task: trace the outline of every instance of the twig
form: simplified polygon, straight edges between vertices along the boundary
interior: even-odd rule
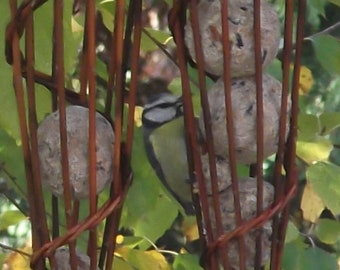
[[[304,38],[304,40],[310,40],[321,35],[328,34],[334,30],[335,30],[340,27],[340,21],[332,25],[321,31],[309,36]]]
[[[313,236],[308,235],[310,234],[300,233],[300,234],[306,238],[314,249],[316,246],[316,245],[312,237]]]
[[[143,236],[144,239],[149,243],[150,243],[153,248],[157,251],[161,253],[163,253],[170,254],[176,256],[178,255],[178,253],[170,250],[163,250],[158,248],[150,239],[145,236]]]
[[[14,252],[18,253],[24,256],[31,257],[31,254],[25,252],[14,248],[4,244],[0,243],[0,247],[7,250],[10,250]]]
[[[3,171],[13,183],[15,187],[19,190],[22,196],[27,200],[27,195],[19,185],[16,180],[16,177],[9,172],[5,167],[5,162],[1,162],[0,165],[0,171]]]

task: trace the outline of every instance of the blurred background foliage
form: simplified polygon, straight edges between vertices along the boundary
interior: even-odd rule
[[[340,107],[340,0],[309,0],[306,14],[305,37],[303,47],[302,65],[300,72],[300,105],[298,146],[299,190],[292,203],[291,218],[287,233],[283,264],[283,269],[337,269],[340,252]],[[123,210],[115,264],[116,269],[199,269],[199,258],[194,245],[197,238],[197,230],[194,218],[177,215],[184,212],[162,186],[148,162],[145,153],[142,137],[140,114],[148,96],[169,90],[178,95],[182,92],[178,69],[173,61],[176,57],[176,48],[167,25],[167,14],[172,0],[145,0],[143,12],[143,30],[138,90],[133,159],[134,181],[129,191]],[[6,63],[4,55],[4,40],[0,41],[1,82],[0,89],[0,264],[5,269],[28,269],[28,255],[30,251],[30,228],[23,161],[17,113],[12,81],[11,67]],[[96,0],[98,10],[97,23],[97,58],[96,65],[98,92],[97,97],[97,109],[103,110],[106,93],[108,63],[111,49],[108,41],[111,35],[115,6],[115,0]],[[79,62],[84,16],[81,1],[76,14],[72,16],[72,5],[70,1],[64,4],[65,58],[67,86],[79,91]],[[35,68],[48,73],[51,68],[52,1],[49,1],[35,12],[36,55]],[[39,122],[51,110],[50,93],[42,86],[36,85],[37,108]],[[0,36],[4,37],[10,14],[8,1],[0,1],[0,10],[4,11],[0,19]],[[193,87],[193,96],[196,109],[200,107],[197,86],[197,75],[195,69],[188,67]],[[268,72],[281,79],[281,53],[268,68]],[[283,22],[285,0],[271,0]],[[51,197],[46,191],[46,216],[51,217]],[[78,242],[79,248],[85,251],[86,235],[82,235]],[[274,159],[268,159],[264,164],[269,176]],[[99,203],[105,200],[109,194],[103,192],[99,197]],[[85,204],[81,210],[81,217],[85,217],[88,212]],[[98,232],[102,234],[103,226],[98,226]],[[214,82],[207,77],[207,86]]]

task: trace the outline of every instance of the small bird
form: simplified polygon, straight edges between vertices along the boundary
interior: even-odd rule
[[[188,169],[186,141],[185,136],[182,98],[174,96],[172,93],[164,92],[159,94],[151,96],[144,107],[142,118],[144,137],[144,143],[147,155],[150,163],[158,177],[166,188],[171,194],[183,207],[187,215],[193,215],[194,211],[191,188],[191,182]]]

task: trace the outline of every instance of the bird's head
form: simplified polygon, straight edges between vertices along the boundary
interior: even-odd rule
[[[152,128],[156,128],[179,117],[183,115],[183,108],[182,97],[177,97],[170,93],[165,92],[155,95],[151,96],[148,101],[144,108],[142,116],[142,122],[144,127]]]

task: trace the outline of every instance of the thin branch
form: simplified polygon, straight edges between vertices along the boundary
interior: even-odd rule
[[[332,25],[321,31],[309,36],[304,38],[304,40],[310,40],[321,35],[329,34],[331,32],[335,30],[340,27],[340,21]]]
[[[147,241],[155,250],[161,253],[171,254],[172,255],[177,256],[178,254],[177,252],[169,250],[163,250],[158,248],[150,239],[145,236],[143,236],[143,239]]]
[[[312,247],[313,248],[317,247],[316,246],[316,245],[312,237],[313,236],[307,235],[309,234],[299,233],[302,235],[308,240]]]
[[[6,250],[9,250],[20,254],[24,256],[31,257],[31,254],[25,252],[14,248],[4,244],[0,243],[0,247]]]
[[[16,180],[17,180],[15,176],[8,171],[5,167],[5,162],[1,162],[0,165],[0,171],[3,171],[12,182],[17,189],[18,189],[22,196],[23,197],[27,200],[27,193],[25,193],[21,187],[19,185]]]

